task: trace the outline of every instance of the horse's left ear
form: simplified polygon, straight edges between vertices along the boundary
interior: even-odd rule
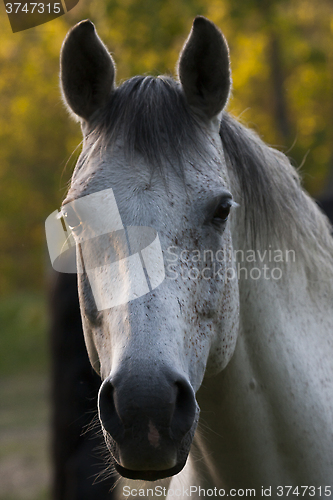
[[[180,55],[178,67],[179,78],[181,82],[188,102],[196,111],[210,119],[218,115],[224,107],[228,99],[231,86],[231,79],[229,59],[229,52],[227,44],[221,32],[212,22],[201,16],[197,16],[194,21],[192,29]]]

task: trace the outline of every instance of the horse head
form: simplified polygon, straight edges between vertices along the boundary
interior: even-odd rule
[[[232,356],[237,338],[239,301],[237,280],[234,271],[231,231],[233,200],[219,132],[220,119],[227,102],[231,86],[228,48],[223,36],[213,23],[202,17],[197,17],[179,58],[177,81],[167,77],[135,77],[117,87],[115,83],[115,63],[89,20],[81,22],[66,35],[61,54],[61,82],[64,99],[72,113],[80,120],[83,133],[83,149],[73,175],[70,188],[62,208],[77,244],[80,304],[86,345],[92,365],[103,380],[99,394],[98,409],[103,432],[116,469],[122,476],[134,479],[154,480],[177,474],[185,465],[200,414],[195,395],[205,375],[214,375],[224,368]],[[111,254],[118,254],[119,295],[126,280],[129,289],[128,267],[124,249],[129,243],[128,235],[92,237],[99,221],[118,217],[122,228],[133,229],[130,257],[138,256],[144,245],[133,250],[142,233],[153,230],[164,258],[164,277],[159,284],[121,303],[107,301],[108,297],[118,297],[107,267]],[[136,280],[147,279],[147,269],[142,272],[142,254],[134,272]],[[85,203],[93,194],[97,212],[91,217],[92,208],[85,209]],[[111,195],[116,214],[110,212],[107,192]],[[87,266],[87,256],[97,259],[98,264]],[[99,293],[107,302],[106,308],[96,299]]]

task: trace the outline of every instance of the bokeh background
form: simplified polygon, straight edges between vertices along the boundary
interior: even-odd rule
[[[207,16],[221,28],[229,42],[233,76],[233,91],[228,110],[258,132],[265,141],[287,153],[294,165],[300,169],[306,189],[316,198],[333,193],[333,4],[331,0],[208,0],[80,0],[79,4],[68,14],[44,25],[13,34],[2,2],[0,6],[0,294],[0,500],[49,499],[50,466],[49,451],[49,357],[47,288],[51,276],[44,233],[44,222],[47,216],[58,207],[65,194],[81,140],[79,126],[70,119],[62,103],[58,82],[60,48],[64,37],[70,27],[82,19],[90,18],[115,58],[118,83],[136,74],[173,74],[179,51],[189,32],[193,18],[199,14]]]

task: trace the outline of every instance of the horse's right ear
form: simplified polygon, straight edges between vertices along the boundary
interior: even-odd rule
[[[98,36],[92,21],[86,20],[79,23],[70,30],[65,39],[62,47],[60,61],[60,73],[61,85],[64,98],[70,109],[77,115],[87,121],[89,121],[95,111],[105,105],[114,88],[115,72],[115,66],[112,58],[108,51]]]

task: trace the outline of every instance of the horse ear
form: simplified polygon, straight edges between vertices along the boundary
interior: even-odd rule
[[[60,75],[62,91],[65,101],[73,112],[80,117],[88,121],[96,110],[105,105],[114,88],[115,70],[115,66],[112,58],[108,51],[98,36],[92,21],[86,20],[79,23],[70,30],[65,39],[62,47],[60,61]]]
[[[211,119],[219,114],[225,106],[228,99],[231,86],[231,79],[229,59],[229,50],[225,39],[221,32],[212,22],[201,16],[197,16],[194,21],[191,32],[184,46],[180,55],[178,67],[178,74],[184,90],[188,103],[197,111]]]

